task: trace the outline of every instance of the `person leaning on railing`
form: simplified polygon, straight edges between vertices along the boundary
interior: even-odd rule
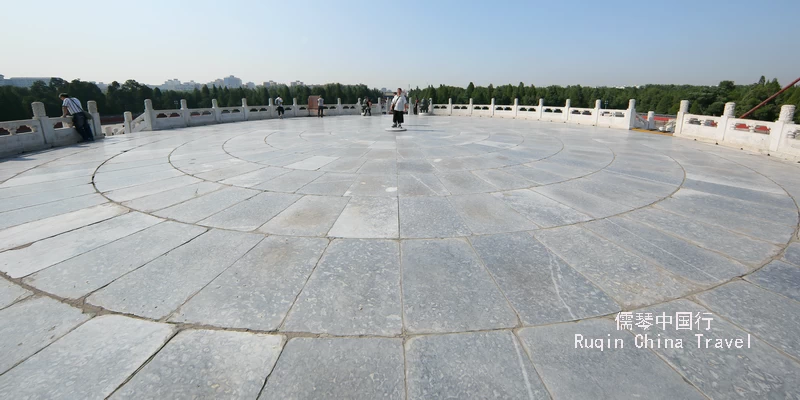
[[[88,123],[88,118],[81,105],[79,99],[70,96],[66,93],[61,93],[59,96],[62,101],[62,118],[65,118],[68,114],[72,116],[72,121],[75,128],[82,137],[83,138],[82,142],[92,142],[94,139],[91,129]]]

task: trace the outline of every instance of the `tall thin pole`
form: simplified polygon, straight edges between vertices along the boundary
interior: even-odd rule
[[[756,106],[739,117],[743,119],[745,118],[758,109],[767,103],[799,82],[800,82],[800,78],[798,78],[788,85]]]

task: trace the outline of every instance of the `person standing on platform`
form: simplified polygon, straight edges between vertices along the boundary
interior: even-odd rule
[[[402,128],[402,123],[404,123],[404,113],[408,106],[408,102],[403,93],[401,88],[398,88],[397,93],[392,100],[390,109],[392,110],[393,114],[393,123],[392,128]]]
[[[59,96],[62,101],[62,118],[65,118],[68,114],[72,116],[72,122],[75,128],[82,137],[82,142],[91,142],[95,140],[88,122],[87,114],[84,111],[78,98],[71,97],[66,93],[61,93]]]
[[[363,107],[362,113],[365,117],[367,115],[371,116],[371,110],[372,104],[370,99],[368,98],[366,98],[364,102]]]
[[[324,100],[322,96],[321,96],[317,99],[318,107],[318,117],[321,118],[325,115],[323,113],[324,105]]]
[[[413,111],[414,115],[416,115],[418,114],[419,106],[419,99],[416,99],[414,104]]]
[[[284,114],[283,99],[279,96],[275,99],[275,103],[277,106],[277,110],[279,118],[282,119]]]

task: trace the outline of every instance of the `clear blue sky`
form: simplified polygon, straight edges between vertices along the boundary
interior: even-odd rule
[[[588,1],[348,1],[202,1],[75,1],[30,0],[2,2],[4,39],[0,40],[0,74],[11,76],[48,76],[108,82],[131,79],[156,85],[171,78],[204,82],[232,74],[247,82],[278,81],[364,83],[372,87],[423,86],[427,84],[475,85],[518,83],[541,85],[568,84],[621,86],[652,83],[715,84],[725,79],[743,83],[754,83],[762,74],[786,84],[800,75],[800,0]]]

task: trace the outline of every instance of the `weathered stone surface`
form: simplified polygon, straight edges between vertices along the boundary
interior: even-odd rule
[[[394,197],[370,197],[353,197],[348,203],[328,233],[329,237],[364,238],[397,238],[399,234],[398,217],[398,200]]]
[[[397,196],[397,175],[379,175],[359,174],[350,187],[344,194],[346,196]]]
[[[325,236],[341,213],[348,202],[349,198],[316,196],[304,196],[259,228],[259,231],[272,234],[298,236]]]
[[[210,193],[175,205],[161,210],[154,213],[155,215],[184,222],[195,223],[238,203],[255,196],[261,192],[258,191],[233,187],[228,187]]]
[[[32,295],[32,292],[22,287],[4,279],[0,279],[0,310],[10,305],[31,295]]]
[[[449,192],[454,195],[492,192],[497,190],[497,188],[473,174],[466,171],[460,171],[437,175],[442,183]]]
[[[402,317],[400,285],[399,247],[397,241],[379,240],[345,240],[334,240],[326,251],[291,310],[283,327],[283,331],[326,333],[340,335],[377,335],[388,336],[401,334],[402,328]]]
[[[52,203],[48,208],[56,208],[52,206],[59,204],[66,199],[80,198],[97,192],[92,185],[82,185],[80,186],[56,189],[43,192],[0,199],[0,217],[5,219],[9,214],[5,213],[9,211]],[[9,222],[4,221],[3,224],[9,226]],[[50,215],[56,215],[64,212],[58,212]],[[101,200],[98,204],[103,203]]]
[[[0,397],[12,399],[37,398],[101,399],[109,395],[143,364],[172,336],[174,328],[168,325],[119,316],[101,316],[87,322],[8,372],[0,376]]]
[[[757,285],[795,300],[800,301],[800,267],[795,266],[778,260],[775,260],[749,276],[745,277],[745,279]]]
[[[567,225],[592,219],[591,217],[545,196],[531,190],[523,189],[496,193],[492,194],[497,198],[502,200],[513,209],[537,225],[544,228]]]
[[[260,399],[295,399],[318,398],[363,399],[401,399],[405,398],[403,365],[404,359],[401,339],[364,338],[358,339],[295,338],[289,341],[268,380]]]
[[[317,170],[326,165],[338,159],[338,157],[317,156],[313,156],[304,160],[287,165],[286,168],[292,169],[305,170]]]
[[[191,184],[141,197],[122,203],[123,205],[145,212],[151,212],[169,207],[186,201],[191,200],[223,188],[223,186],[212,182],[199,182],[201,183]]]
[[[167,316],[195,293],[201,289],[257,244],[263,237],[259,235],[227,231],[211,230],[188,243],[128,274],[88,297],[86,302],[117,311],[157,319]]]
[[[796,334],[800,329],[800,322],[794,316],[800,315],[800,303],[793,301],[772,292],[742,281],[735,281],[696,296],[698,300],[712,311],[788,354],[796,358],[800,358],[800,337]]]
[[[357,176],[356,174],[340,173],[325,173],[325,174],[304,186],[299,189],[296,193],[306,194],[310,194],[328,196],[342,196],[351,187]]]
[[[521,345],[510,331],[487,332],[412,337],[405,343],[408,387],[408,398],[413,399],[448,398],[507,398],[550,399],[548,394]]]
[[[536,225],[522,216],[502,201],[489,194],[473,194],[475,195],[453,196],[448,198],[452,205],[459,213],[472,232],[475,234],[484,234],[501,233],[537,229]]]
[[[52,266],[27,277],[24,282],[46,292],[67,298],[79,298],[104,286],[121,276],[145,264],[205,232],[204,228],[170,221],[166,221]]]
[[[494,186],[499,190],[505,190],[527,188],[535,185],[535,183],[521,177],[504,172],[498,169],[485,169],[483,170],[478,170],[472,171],[473,174]]]
[[[576,226],[570,226],[554,229],[537,231],[533,233],[537,239],[579,272],[585,276],[606,293],[615,299],[624,308],[632,308],[683,296],[694,288],[671,275],[662,269],[583,229]]]
[[[252,188],[263,190],[281,192],[292,193],[321,176],[324,173],[317,171],[312,171],[295,170],[281,175],[257,185]]]
[[[703,318],[712,318],[711,322],[702,322],[699,330],[675,329],[671,326],[649,332],[649,337],[659,334],[662,342],[666,344],[666,339],[672,339],[674,343],[681,339],[682,348],[664,346],[660,348],[655,343],[653,350],[657,353],[690,382],[710,398],[773,398],[780,399],[796,397],[800,392],[800,379],[797,373],[800,368],[800,364],[781,354],[765,343],[752,336],[748,339],[748,333],[712,314],[707,314],[708,310],[687,300],[677,300],[665,304],[637,311],[651,313],[655,316],[666,315],[673,316],[678,312],[690,312]],[[634,334],[644,335],[644,331],[634,327]],[[715,347],[718,339],[722,341],[723,348]],[[741,348],[736,348],[736,339],[741,339]],[[725,340],[734,345],[727,349]],[[710,325],[709,331],[704,329]],[[697,347],[699,338],[701,345]]]
[[[301,198],[299,195],[280,193],[265,192],[257,195],[232,206],[198,222],[197,224],[227,229],[246,231],[251,231],[256,229],[274,217]]]
[[[434,332],[450,332],[501,328],[517,326],[517,318],[506,300],[467,242],[459,239],[443,239],[439,240],[425,240],[403,241],[402,246],[402,265],[404,306],[406,330],[413,333]]]
[[[251,172],[239,175],[220,181],[221,183],[231,185],[249,188],[292,171],[291,170],[277,167],[266,167]]]
[[[608,219],[594,221],[585,225],[586,228],[628,250],[663,267],[676,274],[699,284],[707,285],[721,283],[746,273],[749,269],[741,264],[650,227],[624,218],[615,217]]]
[[[587,191],[582,190],[576,183],[569,182],[559,184],[537,187],[530,189],[551,199],[559,202],[581,212],[596,218],[601,218],[629,211],[633,208],[616,202],[611,201]]]
[[[397,176],[398,186],[398,196],[442,196],[450,194],[435,174],[401,174]]]
[[[258,330],[276,330],[281,323],[303,287],[328,243],[328,239],[291,238],[272,236],[265,239],[227,270],[205,287],[185,304],[171,317],[172,321],[197,323],[228,327]]]
[[[197,330],[188,330],[180,333],[174,338],[140,371],[110,398],[115,399],[168,398],[174,399],[229,398],[253,399],[257,397],[268,375],[276,362],[281,350],[283,337],[275,335],[265,335],[236,332]]]
[[[521,329],[518,334],[544,384],[554,398],[580,399],[599,398],[700,399],[706,398],[651,351],[634,347],[634,338],[629,332],[616,331],[615,323],[606,319],[596,319],[573,323]],[[590,340],[601,340],[604,347],[603,351],[575,343]],[[622,347],[611,348],[618,343],[617,338],[622,341]]]
[[[790,244],[786,249],[783,258],[784,261],[791,263],[797,266],[800,266],[800,242],[796,242]]]
[[[447,199],[442,197],[400,197],[399,201],[400,229],[400,237],[405,238],[429,238],[444,237],[467,236],[471,234],[469,229]]]
[[[66,305],[46,297],[37,297],[20,302],[0,311],[0,351],[3,355],[0,359],[0,374],[57,340],[77,326],[89,319],[89,315],[82,314],[80,310]]]
[[[541,244],[527,233],[513,233],[476,237],[471,239],[474,247],[499,286],[513,306],[525,325],[535,325],[580,319],[617,312],[621,309],[611,298]]]
[[[39,241],[27,247],[8,251],[0,253],[0,269],[13,278],[19,278],[41,270],[68,259],[147,228],[163,221],[158,218],[136,212],[132,212],[96,224],[87,226],[55,237]]]

